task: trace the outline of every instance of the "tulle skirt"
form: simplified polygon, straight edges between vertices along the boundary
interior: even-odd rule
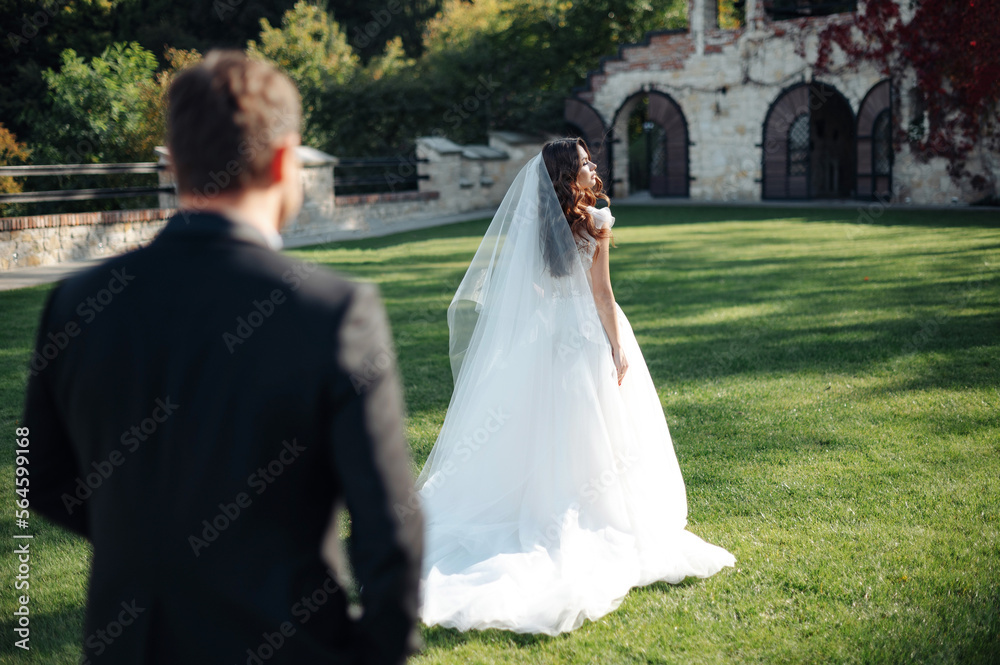
[[[526,374],[520,363],[494,363],[478,386],[458,386],[437,443],[418,484],[427,524],[421,594],[421,619],[427,624],[466,629],[498,628],[524,633],[557,634],[577,628],[586,620],[596,620],[618,607],[630,588],[661,580],[675,584],[690,576],[705,578],[736,562],[733,555],[686,530],[687,508],[685,488],[659,398],[627,318],[616,303],[622,346],[630,367],[619,387],[606,336],[564,334],[555,339],[528,336],[523,352],[538,365]],[[551,347],[540,351],[531,347],[539,342]]]

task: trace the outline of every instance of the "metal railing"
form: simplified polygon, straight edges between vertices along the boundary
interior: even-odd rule
[[[843,0],[839,1],[823,0],[763,0],[763,10],[774,20],[830,15],[831,14],[857,11],[857,0]]]
[[[335,188],[338,195],[345,195],[367,193],[380,193],[402,191],[410,191],[418,189],[420,180],[427,180],[430,176],[417,174],[417,164],[426,163],[428,159],[399,156],[393,157],[339,159],[335,167]],[[381,169],[381,174],[374,170]]]
[[[154,174],[168,168],[155,162],[142,162],[138,163],[94,164],[40,165],[0,166],[0,177],[109,175],[118,174]],[[161,193],[173,193],[176,189],[171,185],[152,187],[129,187],[72,189],[0,194],[0,204],[51,202],[56,201],[74,201],[154,195]]]
[[[377,193],[418,190],[418,180],[426,180],[430,176],[417,174],[417,163],[427,163],[426,159],[402,157],[339,159],[334,171],[334,187],[338,194]],[[122,198],[175,193],[175,185],[67,189],[12,193],[0,193],[0,204],[12,204],[93,200],[108,198]],[[0,177],[81,176],[135,174],[156,174],[166,170],[169,166],[155,162],[130,163],[0,166]],[[373,172],[374,169],[382,169],[381,173]]]

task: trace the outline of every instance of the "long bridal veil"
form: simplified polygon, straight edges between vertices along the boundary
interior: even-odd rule
[[[488,369],[474,363],[483,353],[491,358],[506,357],[526,331],[538,332],[538,324],[551,321],[546,315],[554,313],[554,306],[578,300],[580,304],[594,304],[581,297],[590,291],[574,238],[564,216],[541,156],[537,154],[517,175],[493,219],[448,310],[450,354],[454,380],[457,388],[464,360],[468,357],[473,361],[465,375],[474,372],[481,380],[489,376]],[[574,320],[589,330],[591,325],[600,325],[595,308],[591,306],[573,313]]]
[[[621,387],[576,243],[539,154],[520,171],[494,217],[447,311],[454,389],[441,432],[416,482],[427,518],[421,616],[425,622],[464,629],[497,627],[523,632],[557,634],[614,610],[631,587],[662,579],[675,583],[689,575],[705,577],[730,564],[731,555],[685,531],[687,511],[685,491],[660,403],[644,363],[632,359],[640,354],[624,315],[619,315],[631,367]]]

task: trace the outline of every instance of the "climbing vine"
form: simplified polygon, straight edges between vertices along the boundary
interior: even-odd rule
[[[897,120],[894,141],[897,150],[905,141],[917,159],[924,162],[937,155],[947,160],[949,176],[957,183],[966,180],[987,198],[997,200],[997,175],[992,161],[1000,152],[1000,56],[1000,1],[987,0],[868,0],[846,21],[833,22],[820,31],[815,69],[818,74],[831,71],[835,47],[842,51],[851,67],[870,62],[892,80],[897,100],[904,81],[913,83],[907,91],[912,110],[909,118]],[[981,145],[981,172],[973,174],[967,167],[977,143]],[[910,12],[901,12],[901,4],[910,2]]]

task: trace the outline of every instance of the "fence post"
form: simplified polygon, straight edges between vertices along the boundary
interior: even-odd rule
[[[283,236],[328,226],[333,222],[335,208],[335,195],[334,168],[338,162],[337,158],[312,147],[300,145],[296,147],[296,153],[302,164],[303,203],[300,212],[282,232]]]
[[[418,159],[427,159],[427,163],[418,163],[418,173],[429,177],[425,180],[419,180],[419,191],[436,191],[440,193],[443,212],[452,213],[460,211],[465,194],[461,188],[462,170],[462,147],[446,138],[433,136],[416,138],[416,154]]]
[[[157,155],[158,161],[158,165],[167,167],[158,171],[158,182],[160,186],[174,186],[176,189],[176,182],[174,173],[170,165],[169,150],[164,146],[156,146],[154,150]],[[175,193],[163,192],[159,193],[159,200],[158,204],[160,209],[173,209],[178,207],[178,201],[175,188]]]

